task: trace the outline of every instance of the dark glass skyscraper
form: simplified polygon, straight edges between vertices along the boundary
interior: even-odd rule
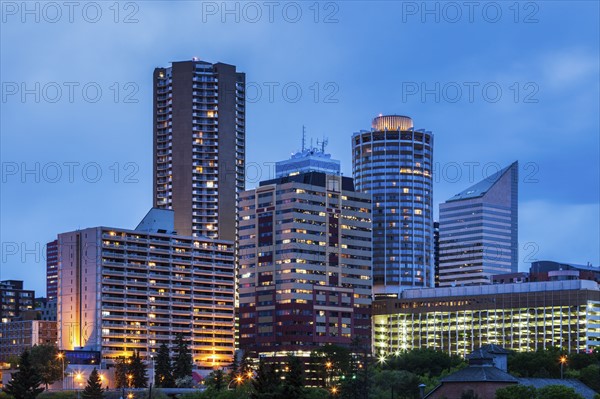
[[[230,240],[235,240],[238,193],[244,190],[245,182],[245,73],[237,72],[235,66],[221,63],[213,64],[195,59],[191,61],[175,62],[168,68],[156,68],[154,72],[154,102],[153,106],[154,152],[154,183],[153,187],[154,207],[173,210],[175,217],[175,229],[179,235],[200,236]]]
[[[373,260],[374,294],[379,295],[396,295],[406,288],[433,286],[433,224],[432,199],[433,134],[427,130],[414,130],[412,118],[404,116],[393,115],[374,117],[371,131],[360,131],[352,136],[353,156],[353,173],[357,190],[371,194],[373,205]]]

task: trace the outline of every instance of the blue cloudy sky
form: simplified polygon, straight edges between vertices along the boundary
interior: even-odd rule
[[[2,92],[0,121],[2,169],[1,213],[2,279],[26,279],[26,286],[45,293],[43,246],[61,232],[98,225],[133,228],[151,205],[151,80],[153,68],[196,56],[207,61],[233,63],[248,75],[247,125],[248,187],[269,176],[269,163],[286,158],[299,147],[303,124],[309,137],[329,139],[328,150],[342,162],[344,174],[351,175],[350,139],[352,132],[369,128],[373,116],[394,113],[412,116],[416,127],[435,132],[435,207],[467,186],[515,160],[520,160],[520,267],[523,271],[533,259],[551,259],[577,263],[600,264],[599,159],[599,3],[595,1],[468,2],[229,2],[119,2],[31,3],[2,2],[0,53]]]

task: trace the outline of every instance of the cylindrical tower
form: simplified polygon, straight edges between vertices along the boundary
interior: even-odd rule
[[[407,288],[432,287],[434,270],[433,259],[433,182],[432,177],[433,155],[433,133],[423,130],[414,130],[412,118],[396,115],[380,116],[373,119],[371,131],[361,131],[352,135],[353,159],[353,172],[356,189],[372,195],[373,207],[373,279],[375,295],[395,295]]]

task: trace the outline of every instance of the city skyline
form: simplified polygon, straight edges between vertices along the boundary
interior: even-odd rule
[[[246,73],[252,89],[262,88],[262,97],[247,104],[247,188],[255,187],[274,162],[300,148],[302,125],[307,125],[307,137],[329,137],[328,152],[341,161],[343,175],[351,176],[349,141],[352,133],[368,126],[365,122],[379,113],[408,115],[436,134],[433,206],[437,221],[437,205],[475,182],[517,158],[520,163],[520,270],[525,270],[532,259],[553,259],[565,262],[599,265],[598,240],[598,101],[597,24],[598,4],[538,3],[537,22],[528,24],[523,19],[533,11],[522,9],[516,24],[513,11],[503,8],[504,18],[493,25],[475,13],[481,38],[469,39],[472,30],[468,22],[452,24],[444,20],[420,22],[422,16],[409,14],[399,5],[384,10],[383,5],[338,4],[337,23],[313,23],[312,9],[304,8],[305,19],[294,25],[278,17],[274,23],[239,21],[229,33],[219,14],[210,16],[197,5],[193,14],[178,6],[165,10],[154,4],[139,3],[138,24],[113,24],[111,10],[104,9],[105,20],[95,25],[80,19],[75,24],[23,23],[10,17],[2,26],[2,147],[3,177],[1,203],[3,256],[0,279],[26,279],[25,288],[45,292],[43,246],[64,231],[101,225],[133,228],[152,203],[152,140],[151,71],[172,61],[193,59],[233,64]],[[165,12],[174,21],[196,22],[201,32],[216,28],[214,43],[191,37],[159,51],[160,35],[170,29],[168,21],[157,25]],[[67,82],[96,82],[103,89],[103,99],[95,103],[82,98],[80,89],[72,104],[67,98]],[[469,103],[466,82],[497,83],[504,90],[502,99],[494,103],[478,95]],[[369,36],[352,36],[354,24],[366,18],[384,26]],[[402,47],[417,61],[422,72],[408,63],[396,64],[400,56],[380,51],[388,46]],[[21,102],[21,93],[9,95],[12,84],[26,82],[29,89],[40,83],[39,103],[31,93]],[[452,59],[446,45],[468,40],[471,47]],[[11,174],[12,167],[34,169],[37,161],[46,176]],[[58,54],[67,47],[64,37],[74,38],[82,50],[61,58]],[[269,81],[290,89],[287,100],[278,89],[271,103],[267,95]],[[93,182],[94,162],[100,166],[103,178],[95,184],[82,178],[81,166],[89,165],[87,179]],[[500,36],[519,41],[519,46],[488,46],[489,41]],[[49,101],[53,93],[47,82],[58,82],[65,96],[55,103]],[[358,61],[371,55],[380,61],[370,70]],[[452,89],[457,81],[464,96],[451,103]],[[53,183],[52,161],[62,167],[62,177]],[[67,163],[78,163],[73,184],[69,182]],[[262,41],[278,28],[281,33],[272,46]],[[434,89],[438,82],[440,89],[422,99],[421,84]],[[295,103],[291,92],[299,84],[304,95]],[[8,37],[21,34],[26,44],[12,44]],[[320,8],[319,22],[336,10]],[[449,32],[447,39],[434,44],[441,32]],[[385,22],[394,17],[401,22],[394,28]],[[305,35],[305,42],[291,41],[299,32]],[[114,42],[125,34],[131,42]],[[375,55],[369,52],[377,42]],[[457,169],[463,178],[454,178]],[[130,10],[122,10],[121,20]],[[291,42],[298,48],[287,49]]]

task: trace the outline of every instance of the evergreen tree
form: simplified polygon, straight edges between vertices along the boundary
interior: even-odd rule
[[[176,339],[176,352],[173,361],[173,378],[177,379],[193,375],[192,374],[192,356],[189,349],[187,343],[183,339],[183,335],[179,332]]]
[[[233,362],[230,364],[229,369],[229,380],[233,379],[238,375],[240,370],[240,366],[237,359],[237,353],[235,353],[233,358]]]
[[[275,399],[281,397],[281,382],[272,364],[268,364],[262,358],[259,363],[255,378],[252,381],[253,391],[251,395],[251,399]]]
[[[129,387],[127,378],[128,368],[124,358],[122,358],[117,360],[115,367],[115,388],[125,388]]]
[[[57,360],[59,352],[57,347],[54,345],[49,345],[46,344],[42,345],[36,345],[31,349],[30,356],[30,360],[33,368],[35,368],[47,390],[49,385],[53,384],[54,382],[62,380],[64,377],[62,366],[62,362]]]
[[[148,384],[146,370],[146,364],[142,360],[137,350],[131,358],[131,362],[129,365],[129,374],[132,376],[131,381],[131,386],[135,388],[142,388],[147,387]]]
[[[158,351],[156,360],[155,365],[155,379],[154,383],[156,387],[171,388],[175,386],[174,378],[171,371],[171,367],[170,354],[167,345],[163,343],[160,347]]]
[[[289,355],[285,375],[285,379],[283,388],[284,396],[290,398],[302,399],[304,396],[304,373],[302,361],[297,356]]]
[[[32,366],[30,360],[30,353],[26,349],[22,354],[19,361],[19,371],[13,374],[11,380],[3,390],[15,399],[35,399],[44,389],[40,387],[41,382],[41,378],[37,372]]]
[[[82,393],[82,399],[103,399],[103,390],[101,386],[101,381],[100,376],[96,368],[94,368],[90,375],[88,380],[87,385]]]
[[[220,391],[226,388],[225,374],[221,369],[217,369],[207,376],[205,382],[208,387],[215,391]]]

